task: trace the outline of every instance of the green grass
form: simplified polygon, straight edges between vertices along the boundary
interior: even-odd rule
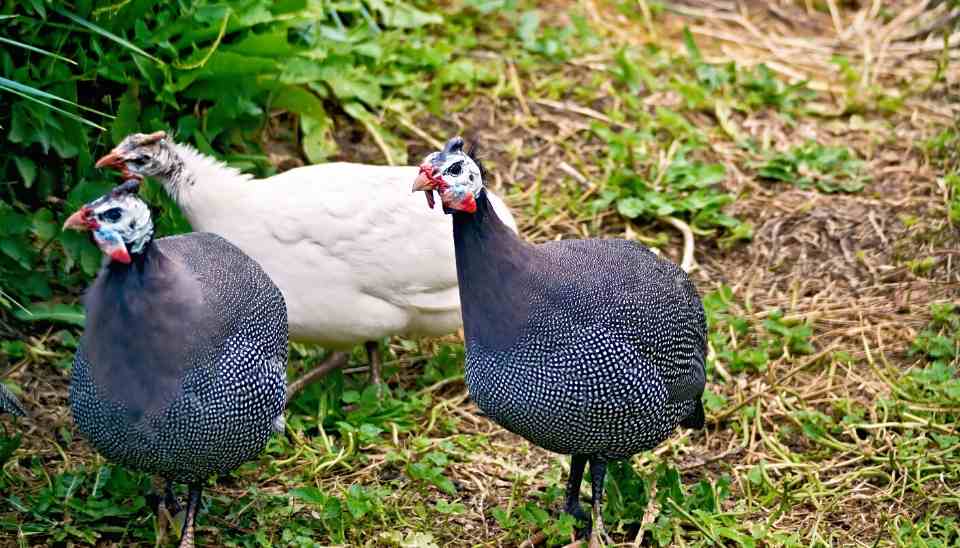
[[[955,426],[960,407],[960,309],[949,303],[956,290],[956,254],[960,205],[955,128],[922,120],[903,105],[927,98],[909,82],[876,84],[857,96],[863,74],[857,61],[833,59],[838,97],[783,78],[775,55],[748,66],[720,59],[717,46],[696,33],[696,24],[651,1],[649,22],[633,2],[613,2],[563,11],[515,1],[467,1],[440,8],[427,3],[359,1],[321,4],[296,1],[149,6],[141,1],[71,6],[71,12],[55,12],[45,3],[17,4],[15,18],[0,18],[0,36],[39,49],[0,50],[0,76],[64,98],[62,114],[0,89],[11,107],[2,111],[5,186],[0,192],[0,348],[9,382],[36,413],[32,423],[0,418],[0,545],[154,545],[159,538],[150,478],[107,463],[77,437],[66,409],[66,382],[82,319],[76,297],[99,266],[99,252],[79,235],[58,231],[65,214],[112,183],[91,168],[94,159],[130,131],[168,129],[205,151],[260,175],[274,172],[267,145],[286,144],[296,159],[414,163],[437,142],[459,132],[480,140],[485,163],[513,207],[525,236],[537,241],[574,236],[632,237],[678,260],[681,238],[658,222],[669,216],[689,223],[697,238],[696,273],[710,324],[706,432],[681,432],[657,450],[609,467],[604,521],[616,541],[649,545],[807,546],[852,545],[950,546],[959,543],[960,444]],[[568,462],[499,429],[467,403],[461,342],[451,337],[439,341],[381,340],[391,386],[381,403],[366,384],[365,355],[356,348],[349,367],[310,387],[290,405],[285,434],[273,438],[260,458],[207,485],[199,535],[205,546],[445,546],[517,544],[540,532],[548,545],[565,545],[579,524],[560,514]],[[172,204],[150,185],[145,196],[161,205],[161,234],[189,229]],[[318,348],[293,343],[289,375],[296,376],[326,355]],[[931,165],[932,177],[889,169],[891,157],[906,165]],[[846,254],[855,266],[841,274],[821,267]],[[75,118],[83,116],[108,128],[102,133]],[[905,127],[924,139],[904,139],[895,129]]]

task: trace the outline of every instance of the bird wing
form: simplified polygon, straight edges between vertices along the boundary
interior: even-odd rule
[[[16,397],[4,384],[0,383],[0,412],[6,412],[17,416],[24,417],[27,415],[26,411]]]
[[[257,185],[261,191],[251,198],[259,201],[272,200],[274,208],[246,208],[265,210],[271,215],[262,221],[262,227],[292,252],[290,259],[314,263],[327,281],[331,269],[340,268],[349,279],[331,281],[401,307],[431,311],[457,309],[459,302],[451,221],[438,210],[429,209],[424,199],[409,190],[417,172],[416,168],[342,163],[332,163],[294,169],[273,177],[268,184]]]
[[[551,255],[558,274],[552,278],[560,281],[551,291],[554,306],[560,308],[569,307],[570,302],[585,303],[571,312],[571,323],[594,333],[599,342],[621,345],[629,344],[636,356],[644,358],[655,366],[672,402],[699,399],[705,386],[706,324],[702,306],[695,287],[683,271],[673,263],[659,258],[643,246],[624,240],[568,240],[543,244]]]

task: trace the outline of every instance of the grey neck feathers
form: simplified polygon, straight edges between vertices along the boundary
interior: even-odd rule
[[[170,195],[178,202],[183,192],[195,186],[206,186],[217,183],[245,182],[253,178],[249,175],[244,173],[200,152],[191,146],[185,144],[168,142],[163,148],[162,171],[157,175],[162,181]]]
[[[161,147],[160,159],[158,158],[159,163],[163,168],[157,176],[163,183],[172,196],[176,198],[182,189],[196,184],[196,178],[192,172],[187,168],[184,161],[176,149],[184,145],[168,143]]]

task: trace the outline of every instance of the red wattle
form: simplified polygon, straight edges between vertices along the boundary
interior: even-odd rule
[[[125,264],[130,264],[132,260],[129,254],[126,249],[115,249],[117,250],[111,251],[110,256],[112,260]]]
[[[474,196],[471,194],[467,194],[466,198],[462,201],[462,210],[468,213],[474,213],[477,208],[476,202]]]

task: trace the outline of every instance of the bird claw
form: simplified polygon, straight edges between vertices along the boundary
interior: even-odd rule
[[[614,546],[615,544],[611,538],[605,532],[602,527],[593,529],[590,537],[589,548],[602,548],[605,546]]]

